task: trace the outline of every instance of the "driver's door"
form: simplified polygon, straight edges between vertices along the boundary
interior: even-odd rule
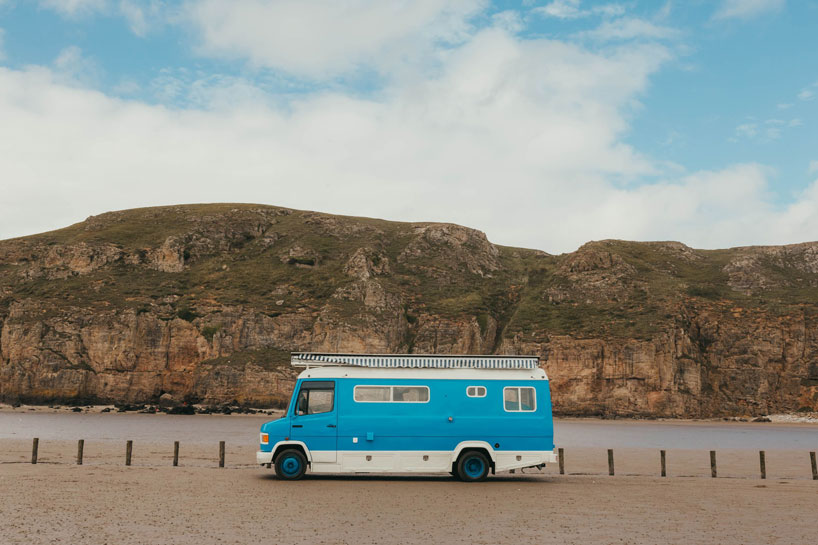
[[[291,420],[290,439],[298,441],[303,441],[311,453],[313,463],[335,463],[337,458],[337,403],[335,397],[335,381],[302,381]]]

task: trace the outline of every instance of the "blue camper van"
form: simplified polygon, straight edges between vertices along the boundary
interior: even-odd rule
[[[372,355],[293,353],[292,365],[305,368],[298,377],[285,417],[261,425],[257,463],[267,467],[274,466],[278,478],[288,480],[300,479],[308,470],[315,473],[449,473],[464,481],[482,481],[491,473],[555,463],[552,414],[548,377],[539,366],[537,357],[506,356]]]

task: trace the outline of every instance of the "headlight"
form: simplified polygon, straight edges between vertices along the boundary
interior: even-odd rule
[[[260,443],[263,444],[268,444],[269,440],[269,435],[266,433],[260,433]]]

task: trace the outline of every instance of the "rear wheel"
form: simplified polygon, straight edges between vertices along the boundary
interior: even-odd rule
[[[298,480],[305,474],[307,467],[307,462],[305,457],[301,451],[294,449],[287,449],[279,454],[276,458],[275,464],[276,474],[279,479],[288,480]]]
[[[480,451],[468,451],[459,458],[457,465],[457,477],[464,482],[474,482],[483,481],[487,477],[490,466],[489,460],[485,454]]]

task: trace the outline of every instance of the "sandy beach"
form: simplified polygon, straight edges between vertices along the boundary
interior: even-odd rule
[[[89,543],[289,543],[620,543],[805,543],[814,540],[818,482],[811,479],[809,451],[818,448],[818,427],[808,424],[556,420],[556,431],[565,446],[565,475],[554,465],[535,473],[498,474],[484,483],[464,484],[445,476],[310,476],[297,483],[276,481],[273,471],[254,465],[256,431],[267,415],[234,415],[40,414],[17,411],[0,417],[0,544]],[[711,479],[708,446],[716,437],[722,442],[717,444],[718,479]],[[659,450],[649,446],[667,443],[667,478],[660,477]],[[757,444],[766,449],[767,480],[760,479]],[[614,447],[616,476],[608,476],[607,450],[599,445]],[[134,439],[132,465],[125,468],[125,437]],[[218,440],[226,440],[226,468],[218,468]],[[39,435],[38,464],[30,464],[32,438]],[[84,436],[83,465],[76,465],[78,435]],[[172,467],[173,440],[180,440],[179,467]],[[674,448],[695,440],[695,448]]]
[[[96,465],[4,464],[0,468],[0,543],[10,544],[83,543],[87,544],[320,543],[331,544],[378,543],[631,543],[799,543],[813,542],[818,483],[806,480],[624,477],[537,475],[503,475],[477,485],[457,482],[445,477],[309,477],[299,483],[275,481],[272,472],[256,468],[156,467],[121,467]]]

